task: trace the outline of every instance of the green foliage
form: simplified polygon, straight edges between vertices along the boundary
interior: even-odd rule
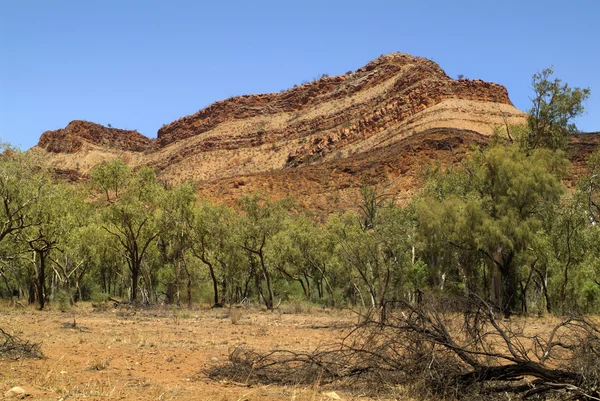
[[[328,223],[328,228],[334,234],[338,247],[338,257],[346,274],[350,276],[352,285],[357,291],[361,302],[366,302],[365,298],[360,287],[365,288],[369,306],[380,307],[386,299],[392,297],[402,297],[415,290],[411,285],[418,285],[419,281],[411,283],[407,278],[406,272],[414,262],[412,250],[414,234],[414,221],[411,210],[390,205],[386,206],[373,201],[379,198],[372,189],[362,191],[363,202],[362,215],[347,213],[339,217],[333,217]]]
[[[166,192],[161,202],[162,212],[159,216],[157,223],[160,233],[157,242],[163,269],[163,281],[167,278],[165,293],[167,303],[173,302],[179,305],[181,300],[181,289],[184,279],[186,283],[186,295],[189,306],[192,301],[192,285],[195,280],[196,273],[192,268],[190,261],[189,252],[193,245],[192,228],[193,227],[196,198],[194,187],[188,183],[184,183]]]
[[[552,79],[555,70],[551,67],[532,75],[532,85],[534,93],[532,99],[532,108],[530,109],[527,123],[529,131],[525,139],[526,148],[533,149],[545,147],[555,150],[566,148],[570,136],[578,131],[572,120],[584,112],[584,103],[590,95],[590,88],[572,88],[557,78]]]
[[[535,257],[530,251],[543,224],[541,217],[548,209],[557,205],[564,190],[559,178],[564,174],[566,162],[562,154],[540,149],[527,155],[514,146],[504,146],[496,145],[484,151],[477,151],[467,160],[462,168],[440,171],[428,185],[426,195],[416,204],[419,221],[420,242],[425,258],[431,264],[434,283],[442,288],[448,278],[458,282],[463,282],[466,290],[482,292],[483,288],[477,288],[483,274],[492,277],[498,275],[499,279],[491,294],[507,313],[515,309],[519,301],[517,286],[522,271],[521,266],[526,265]]]
[[[272,310],[274,306],[275,293],[273,285],[273,276],[277,269],[277,259],[272,250],[277,235],[282,229],[288,216],[288,210],[293,206],[289,199],[273,202],[256,195],[251,197],[244,197],[238,202],[243,214],[239,218],[237,238],[241,247],[246,252],[247,260],[247,266],[253,278],[257,292],[268,310]]]
[[[312,304],[335,306],[351,304],[378,308],[390,300],[417,302],[421,290],[478,296],[495,302],[506,312],[600,312],[600,150],[593,153],[575,191],[568,192],[561,181],[569,165],[560,149],[556,138],[562,131],[554,129],[565,122],[552,110],[554,99],[541,99],[539,117],[555,119],[544,126],[545,138],[524,148],[497,138],[488,149],[475,150],[454,167],[431,169],[423,192],[407,206],[397,206],[379,188],[365,185],[360,189],[353,211],[329,216],[325,225],[301,210],[289,199],[274,201],[255,195],[243,198],[232,208],[197,199],[195,186],[185,183],[167,189],[146,166],[134,171],[117,158],[91,171],[91,187],[54,182],[31,157],[7,146],[0,155],[0,269],[0,297],[25,297],[42,308],[48,300],[64,310],[79,300],[118,297],[148,303],[174,303],[208,301],[215,306],[259,301],[272,311],[281,302],[286,310],[309,313]],[[558,84],[558,93],[577,98],[576,90]],[[522,128],[528,141],[531,127]],[[514,127],[509,127],[512,135],[521,136]],[[547,80],[547,75],[540,74],[537,80]],[[579,98],[584,101],[587,92],[582,91]],[[554,98],[567,102],[562,95]]]
[[[590,223],[596,224],[600,224],[600,150],[597,150],[589,156],[587,163],[587,174],[582,177],[578,184],[578,191],[584,205],[586,213]]]
[[[240,247],[237,242],[237,217],[231,209],[204,201],[194,209],[191,227],[191,253],[208,268],[208,272],[212,285],[213,305],[222,305],[225,298],[239,303],[247,294],[242,295],[244,283],[247,279],[248,275],[243,268],[245,261]]]
[[[54,296],[54,301],[59,309],[59,310],[64,312],[65,311],[69,310],[71,307],[71,302],[72,298],[68,291],[64,289],[60,289],[62,290],[58,290]]]
[[[294,218],[286,219],[285,225],[275,238],[273,249],[273,255],[276,261],[277,271],[285,278],[298,284],[298,288],[306,300],[317,300],[325,302],[330,305],[335,305],[336,301],[334,293],[334,286],[338,280],[339,261],[335,254],[336,241],[333,235],[323,228],[318,226],[309,216],[300,215]]]
[[[106,201],[109,202],[118,198],[120,193],[128,183],[132,173],[130,167],[124,163],[121,159],[117,158],[101,164],[95,168],[90,173],[90,181],[93,188],[99,192],[103,193],[106,197]]]
[[[120,182],[127,182],[126,186],[120,190],[118,197],[105,208],[102,219],[104,223],[103,228],[116,239],[116,247],[126,261],[131,277],[130,300],[133,302],[137,300],[140,275],[144,278],[146,287],[151,286],[151,277],[149,270],[147,275],[143,277],[142,265],[149,250],[159,235],[161,228],[159,222],[162,211],[160,206],[164,195],[164,189],[157,180],[154,170],[147,167],[142,167],[136,173],[125,177]],[[144,301],[149,302],[148,294],[152,288],[146,288]],[[115,174],[121,174],[121,170],[117,168]],[[115,182],[115,180],[109,177],[108,182]],[[103,169],[105,165],[98,168]]]

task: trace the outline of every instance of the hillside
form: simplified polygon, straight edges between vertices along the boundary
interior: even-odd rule
[[[279,93],[241,96],[226,99],[162,127],[153,141],[134,131],[121,130],[83,121],[73,121],[65,129],[45,132],[34,150],[53,169],[84,175],[101,161],[120,156],[133,167],[145,164],[157,167],[162,177],[173,182],[192,180],[198,184],[200,194],[213,199],[231,201],[245,194],[258,191],[273,197],[292,195],[303,205],[317,210],[330,211],[346,207],[354,202],[359,187],[364,183],[376,183],[400,200],[409,196],[417,186],[421,169],[435,161],[446,163],[460,158],[472,143],[485,143],[496,127],[524,122],[525,114],[513,106],[503,86],[478,80],[453,80],[433,61],[405,54],[396,53],[380,57],[354,72],[339,76],[322,78]]]

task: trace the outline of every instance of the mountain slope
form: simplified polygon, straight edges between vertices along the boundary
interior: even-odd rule
[[[274,197],[293,195],[305,206],[330,211],[353,202],[360,184],[377,182],[393,195],[402,198],[416,188],[420,168],[431,161],[452,162],[472,143],[484,143],[496,127],[524,122],[525,115],[511,104],[506,89],[500,85],[476,80],[453,80],[433,61],[395,52],[381,57],[354,72],[341,76],[327,77],[278,93],[235,97],[217,102],[206,108],[161,127],[155,140],[150,140],[133,131],[118,130],[84,122],[73,122],[63,130],[45,132],[34,150],[52,167],[59,170],[77,170],[84,175],[101,161],[118,156],[133,166],[145,164],[157,167],[164,178],[176,182],[190,179],[198,184],[200,193],[219,200],[233,200],[246,193],[260,191]]]

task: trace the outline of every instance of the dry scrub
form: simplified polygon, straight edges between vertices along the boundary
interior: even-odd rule
[[[408,389],[413,396],[425,399],[505,399],[517,396],[524,398],[594,400],[600,399],[600,332],[597,322],[584,317],[569,317],[544,333],[532,333],[522,324],[497,318],[501,315],[493,307],[477,297],[438,300],[424,296],[419,304],[400,302],[389,303],[376,315],[366,316],[365,321],[349,334],[339,346],[307,352],[278,349],[262,353],[245,347],[238,347],[231,352],[228,363],[212,367],[206,373],[213,378],[228,378],[237,382],[287,385],[319,383],[334,383],[354,391],[368,389],[372,397],[399,388]]]
[[[44,356],[40,348],[40,344],[36,343],[32,343],[26,340],[21,339],[15,335],[12,335],[0,328],[0,359],[10,359],[33,358],[43,358]]]

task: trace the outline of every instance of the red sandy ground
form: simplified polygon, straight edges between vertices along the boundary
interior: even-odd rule
[[[18,309],[6,306],[0,309],[0,328],[23,339],[40,343],[45,359],[0,360],[0,398],[10,387],[21,386],[28,394],[27,400],[199,400],[332,400],[332,391],[344,400],[369,399],[342,389],[323,387],[316,383],[311,387],[263,385],[247,387],[234,383],[210,380],[203,371],[213,365],[226,362],[230,350],[240,344],[260,350],[279,348],[298,350],[312,350],[320,346],[335,343],[346,334],[357,318],[352,312],[331,311],[314,308],[310,310],[288,307],[288,314],[281,311],[270,313],[256,309],[236,310],[241,317],[234,325],[227,309],[172,310],[166,309],[145,310],[113,309],[98,311],[88,305],[81,305],[67,312]]]

